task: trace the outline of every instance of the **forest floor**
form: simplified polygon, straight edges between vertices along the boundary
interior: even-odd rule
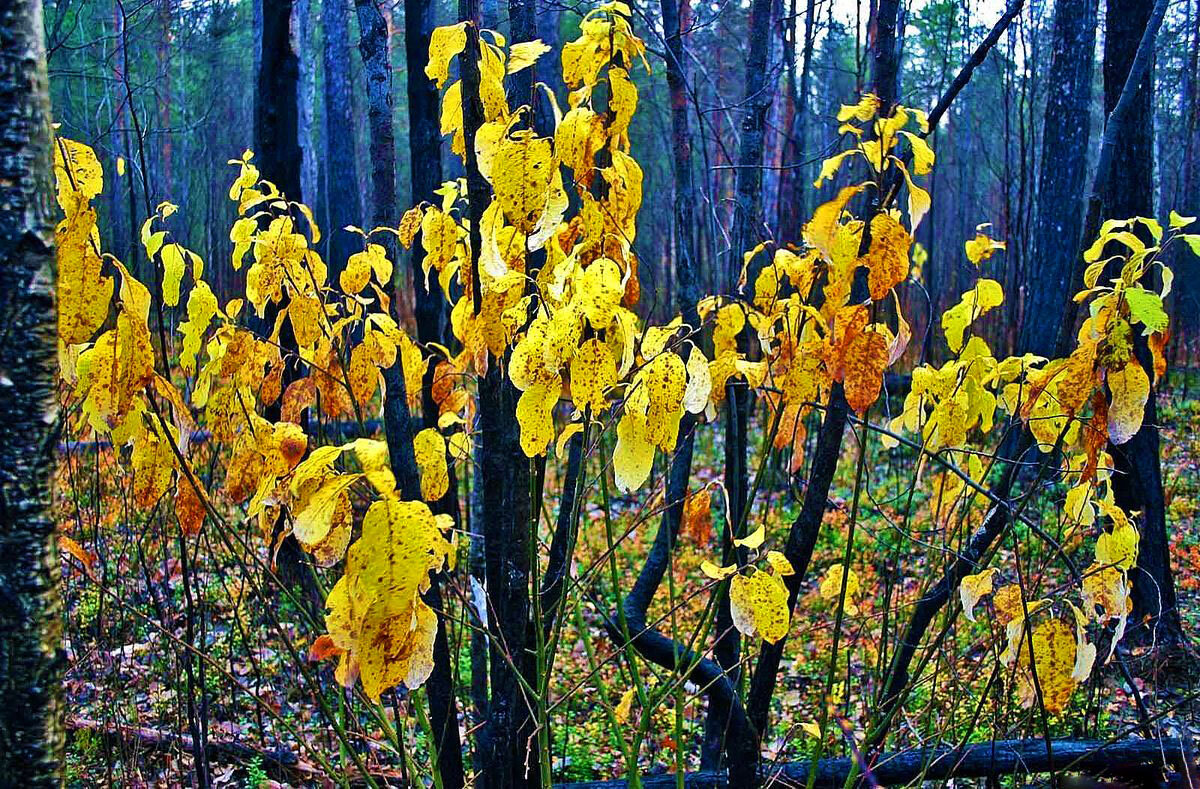
[[[381,784],[412,785],[428,774],[429,741],[419,722],[420,695],[390,698],[378,708],[333,680],[333,662],[310,661],[309,648],[323,629],[306,612],[263,582],[264,537],[248,524],[240,534],[205,533],[186,543],[161,512],[135,512],[109,450],[74,451],[60,464],[61,490],[81,491],[60,503],[65,545],[69,786],[191,786],[191,737],[206,727],[214,787],[321,786],[330,770],[355,772],[360,761]],[[912,545],[943,540],[976,519],[978,507],[936,508],[928,491],[946,482],[927,469],[914,478],[914,457],[868,439],[869,479],[853,513],[857,440],[849,436],[822,535],[788,638],[766,749],[780,762],[807,758],[818,749],[822,708],[827,700],[836,717],[824,734],[824,755],[844,755],[868,723],[885,664],[908,604],[937,570]],[[697,768],[705,705],[692,687],[675,688],[649,716],[623,695],[632,686],[647,694],[667,679],[638,662],[633,676],[604,633],[602,615],[615,609],[614,579],[627,588],[657,530],[653,498],[615,498],[604,508],[605,490],[590,490],[578,550],[577,573],[592,571],[594,582],[569,605],[551,695],[556,781],[622,777],[625,766],[622,738],[640,741],[636,758],[643,773]],[[1197,676],[1192,659],[1165,659],[1145,645],[1128,650],[1132,688],[1112,663],[1094,674],[1095,682],[1077,690],[1067,711],[1044,722],[1017,704],[996,660],[1004,635],[987,615],[969,622],[959,616],[943,648],[916,684],[888,747],[1043,735],[1111,737],[1137,730],[1139,696],[1160,735],[1197,737]],[[1200,397],[1161,394],[1165,488],[1180,607],[1188,635],[1200,632]],[[682,635],[702,621],[711,595],[699,564],[720,559],[714,536],[722,527],[718,463],[722,448],[707,438],[699,445],[696,481],[713,483],[710,518],[697,508],[685,525],[674,563],[649,617]],[[785,469],[767,467],[754,513],[768,533],[768,547],[779,547],[796,510]],[[852,565],[859,580],[839,636],[838,661],[831,667],[835,608],[820,592],[820,579],[844,556],[851,517],[857,526]],[[1044,528],[1055,525],[1068,550],[1091,550],[1062,526],[1062,488],[1050,488],[1038,503]],[[1013,545],[1024,550],[1036,584],[1053,589],[1061,572],[1020,529]],[[470,686],[471,640],[461,628],[450,634],[464,688]],[[463,736],[470,738],[480,717],[469,706],[462,719]],[[448,596],[459,611],[470,590],[455,587]],[[995,562],[1003,574],[1015,555],[1004,547]],[[551,460],[546,489],[554,490],[556,461]],[[342,741],[332,735],[331,719],[347,734]]]

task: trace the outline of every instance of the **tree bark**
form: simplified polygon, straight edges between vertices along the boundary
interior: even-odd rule
[[[411,200],[415,203],[436,200],[435,190],[441,185],[443,177],[440,154],[439,98],[436,86],[424,73],[434,22],[434,3],[430,0],[405,0],[405,44],[406,48]],[[447,313],[446,300],[436,276],[427,281],[421,265],[425,255],[422,238],[419,233],[411,249],[410,268],[415,294],[415,310],[418,338],[421,342],[446,342]],[[426,385],[424,408],[427,426],[436,423],[436,409]],[[431,384],[432,369],[426,379]]]
[[[258,49],[254,117],[254,153],[262,178],[275,184],[290,201],[302,202],[304,198],[301,183],[303,156],[299,141],[299,61],[291,34],[292,0],[265,1],[261,3],[261,33]],[[321,597],[303,550],[293,536],[288,535],[281,542],[275,558],[279,579],[289,586],[303,588],[306,600],[316,615],[322,610]],[[279,346],[284,358],[283,389],[299,377],[297,347],[290,322],[284,322],[279,337]],[[274,326],[277,316],[286,306],[286,302],[268,305],[262,325],[264,335]],[[279,401],[264,406],[264,417],[276,422],[280,417]],[[272,544],[285,525],[281,514],[276,523]]]
[[[315,0],[294,0],[294,15],[297,32],[296,41],[299,58],[300,74],[298,90],[299,142],[302,150],[301,191],[311,201],[316,201],[318,193],[318,162],[312,134],[316,84],[316,62],[312,56],[314,31],[312,7]],[[312,209],[321,217],[317,204]],[[323,227],[328,224],[322,217]]]
[[[765,255],[761,253],[752,259],[748,271],[742,272],[743,254],[751,249],[762,235],[762,165],[766,119],[774,93],[768,82],[768,59],[771,39],[770,28],[773,0],[752,0],[748,25],[749,49],[745,69],[745,91],[742,103],[741,128],[727,287],[730,293],[737,292],[743,275],[751,298],[755,280]],[[753,399],[744,381],[732,381],[726,385],[725,462],[725,483],[728,499],[723,538],[723,553],[727,564],[736,553],[732,541],[737,535],[734,530],[744,527],[748,493],[747,453],[749,411]],[[713,655],[737,685],[740,637],[733,623],[728,595],[721,591],[715,623],[717,636]],[[731,712],[716,696],[711,696],[701,756],[702,768],[712,769],[719,766]],[[739,351],[749,350],[748,330],[739,339]]]
[[[795,44],[789,40],[787,51],[789,74],[789,101],[791,105],[784,150],[783,165],[787,168],[780,173],[778,234],[780,240],[785,243],[799,238],[801,229],[808,216],[811,167],[799,164],[807,157],[809,107],[816,7],[815,0],[806,0],[802,63],[797,86],[795,74]],[[795,20],[793,11],[787,24],[794,30]],[[792,9],[797,8],[796,0],[792,0]]]
[[[0,344],[0,367],[5,377],[5,393],[0,402],[0,599],[0,719],[0,774],[7,785],[38,788],[60,786],[64,740],[61,678],[66,660],[61,644],[60,566],[51,511],[51,480],[56,429],[54,394],[56,358],[54,225],[52,195],[50,118],[41,0],[0,0],[0,328],[6,340]]]
[[[1035,250],[1028,279],[1032,286],[1025,294],[1025,316],[1018,345],[1019,350],[1052,358],[1058,333],[1058,321],[1046,319],[1061,312],[1064,295],[1069,289],[1082,231],[1088,160],[1093,63],[1095,58],[1096,0],[1061,0],[1055,5],[1052,49],[1044,121],[1036,216],[1033,245]]]
[[[537,761],[531,754],[532,718],[518,677],[536,685],[536,668],[526,645],[533,626],[530,620],[531,478],[528,461],[520,446],[519,425],[515,417],[518,394],[502,368],[502,360],[492,357],[479,387],[479,414],[485,574],[488,617],[490,678],[487,717],[479,737],[484,786],[496,789],[536,785]],[[466,23],[467,47],[459,58],[462,90],[471,247],[469,299],[476,313],[481,309],[482,297],[478,258],[481,247],[481,218],[490,200],[489,187],[479,170],[475,149],[475,136],[485,117],[480,95],[480,13],[478,0],[460,0],[459,15]]]
[[[328,206],[328,225],[326,229],[329,239],[327,261],[330,277],[333,282],[345,266],[348,257],[361,248],[359,238],[343,229],[348,225],[359,225],[364,220],[359,188],[355,149],[348,23],[349,0],[322,0],[325,131],[325,201]]]
[[[392,81],[387,22],[374,0],[355,0],[360,32],[359,48],[365,66],[368,90],[368,117],[370,129],[371,179],[373,187],[373,222],[376,226],[397,227],[398,217],[395,178],[395,153],[391,87]],[[438,769],[444,786],[454,789],[464,786],[464,778],[456,699],[453,681],[453,668],[447,635],[450,621],[441,599],[441,577],[436,577],[423,598],[438,615],[439,624],[434,644],[433,671],[426,685]],[[412,438],[417,429],[408,407],[402,358],[398,355],[392,367],[384,371],[386,394],[384,407],[390,458],[398,480],[402,482],[405,498],[418,499],[420,490]],[[381,239],[390,260],[397,260],[399,251],[394,236],[385,233]]]
[[[262,4],[262,30],[255,96],[255,117],[254,134],[256,161],[263,178],[272,182],[291,200],[299,202],[304,199],[301,187],[302,154],[298,137],[299,60],[290,35],[292,0],[271,0]]]
[[[1172,207],[1183,215],[1195,216],[1200,208],[1200,72],[1200,5],[1194,9],[1189,5],[1189,31],[1191,39],[1184,69],[1183,112],[1184,154],[1182,158],[1181,205]],[[1182,351],[1185,365],[1190,362],[1187,352],[1189,345],[1200,339],[1200,277],[1178,277],[1174,294],[1175,309],[1171,312],[1177,325],[1173,327],[1177,351]],[[1176,261],[1181,263],[1189,257],[1191,251],[1181,248],[1176,252]]]
[[[1124,445],[1108,445],[1116,467],[1112,485],[1117,504],[1125,510],[1142,512],[1138,560],[1131,574],[1133,606],[1131,637],[1144,641],[1174,645],[1182,641],[1182,628],[1171,569],[1162,478],[1156,391],[1146,402],[1142,428]],[[1118,125],[1113,143],[1112,165],[1100,187],[1105,217],[1153,216],[1153,68],[1151,64],[1137,84],[1127,122]],[[1154,0],[1108,0],[1104,56],[1104,111],[1111,114],[1119,102],[1155,5]],[[1135,331],[1134,344],[1135,356],[1146,370],[1154,369],[1145,337]]]

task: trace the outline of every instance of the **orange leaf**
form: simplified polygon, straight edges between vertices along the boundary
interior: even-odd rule
[[[327,634],[318,637],[309,648],[308,655],[309,662],[317,662],[333,658],[341,655],[344,651],[335,644],[331,636]]]
[[[711,535],[712,524],[711,509],[711,496],[708,488],[703,488],[689,496],[685,502],[683,516],[683,533],[698,545],[703,545],[707,543]]]
[[[1079,483],[1085,483],[1094,478],[1097,468],[1099,452],[1108,442],[1108,401],[1102,391],[1097,390],[1092,397],[1093,415],[1084,428],[1083,441],[1087,459]]]
[[[907,278],[909,271],[909,249],[913,240],[907,231],[896,219],[885,213],[879,213],[871,221],[871,237],[870,248],[861,263],[869,268],[868,283],[871,298],[876,301],[883,299],[897,285]]]
[[[1165,375],[1167,367],[1167,362],[1164,351],[1166,345],[1170,337],[1170,330],[1162,332],[1155,332],[1151,334],[1148,340],[1148,345],[1151,352],[1153,361],[1154,382],[1157,386],[1159,379]]]
[[[876,331],[864,331],[854,339],[845,355],[844,364],[845,377],[844,381],[845,393],[848,404],[861,416],[878,399],[882,384],[883,374],[888,362],[889,352],[888,338]]]
[[[205,503],[190,480],[185,477],[179,481],[175,499],[175,510],[181,527],[186,535],[191,536],[199,534],[203,525],[206,513]]]
[[[58,535],[58,542],[59,548],[69,553],[77,559],[83,566],[85,572],[93,581],[97,580],[94,571],[94,567],[98,560],[97,555],[93,552],[86,549],[75,540],[65,535]]]

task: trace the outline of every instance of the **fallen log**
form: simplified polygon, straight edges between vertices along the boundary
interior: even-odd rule
[[[1051,740],[1049,752],[1043,739],[1008,740],[973,744],[962,747],[938,746],[881,754],[864,779],[865,785],[896,786],[919,781],[1061,772],[1097,775],[1137,771],[1139,778],[1146,778],[1166,766],[1191,761],[1190,747],[1184,740],[1173,739],[1134,739],[1111,742],[1086,740]],[[782,787],[807,785],[811,762],[801,761],[771,766],[764,775],[764,785]],[[851,758],[828,758],[817,762],[815,787],[842,787],[853,765]],[[685,775],[685,789],[730,789],[725,773],[696,772]],[[555,784],[556,789],[621,789],[628,784],[623,780]],[[677,775],[665,774],[640,778],[644,789],[669,789],[677,786]]]
[[[295,754],[281,747],[271,751],[236,742],[209,739],[205,745],[209,759],[222,763],[243,765],[257,759],[271,778],[287,780],[299,778],[310,780],[322,777],[323,773],[319,768],[303,761]],[[143,726],[102,721],[79,717],[70,717],[67,721],[67,729],[72,734],[81,731],[91,732],[121,745],[136,745],[147,750],[162,752],[177,751],[190,754],[193,749],[191,736]]]

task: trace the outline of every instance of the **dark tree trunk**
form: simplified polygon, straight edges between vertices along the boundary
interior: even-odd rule
[[[766,119],[775,91],[768,68],[773,0],[752,0],[749,22],[749,49],[745,67],[745,91],[742,105],[741,128],[727,287],[731,293],[737,290],[742,271],[743,253],[754,247],[763,235],[761,211],[762,165]],[[729,502],[723,539],[726,564],[735,553],[732,542],[736,530],[744,527],[748,492],[747,454],[749,413],[753,399],[744,381],[732,381],[726,386],[725,462],[725,483]],[[741,638],[733,625],[728,596],[722,592],[715,621],[717,636],[713,654],[736,686]],[[713,769],[718,767],[732,712],[713,695],[710,700],[701,757],[702,768]],[[748,292],[752,291],[757,271],[761,268],[764,253],[759,253],[745,273]],[[744,333],[738,342],[744,352],[748,344],[748,334]]]
[[[52,203],[50,119],[41,0],[0,0],[0,331],[6,339],[0,346],[0,367],[9,382],[0,404],[0,603],[0,723],[0,773],[6,786],[59,787],[63,745],[61,679],[66,660],[61,645],[60,568],[51,509],[51,478],[55,443],[54,388],[56,365],[54,222]]]
[[[313,7],[316,0],[295,0],[293,13],[297,31],[296,41],[300,70],[298,92],[299,100],[298,117],[298,135],[302,153],[301,190],[309,201],[318,202],[318,163],[313,132],[313,115],[315,99],[317,63],[313,55],[315,31]],[[329,224],[318,209],[318,205],[312,205],[324,228]]]
[[[373,222],[375,226],[397,227],[398,219],[395,179],[395,141],[393,120],[392,77],[386,19],[374,0],[355,0],[360,32],[359,50],[366,70],[370,140]],[[457,789],[465,784],[448,631],[451,619],[446,616],[441,597],[441,578],[435,578],[424,599],[438,614],[439,624],[434,646],[434,668],[426,686],[431,722],[436,740],[433,744],[437,754],[437,766],[444,786]],[[384,372],[387,395],[385,405],[389,450],[393,466],[406,475],[416,474],[412,440],[416,427],[408,408],[402,360],[398,354],[393,366]],[[398,247],[391,233],[380,237],[391,260],[398,260]],[[406,498],[418,498],[419,484],[409,486]],[[393,297],[393,306],[400,301]]]
[[[806,0],[802,64],[797,85],[794,62],[796,46],[790,37],[785,52],[788,59],[790,112],[788,117],[783,160],[784,169],[779,176],[778,238],[783,244],[799,238],[801,229],[808,216],[808,198],[811,186],[811,167],[799,165],[807,156],[809,102],[814,35],[815,0]],[[792,0],[789,27],[794,29],[795,21],[796,0]]]
[[[526,648],[531,629],[529,580],[531,535],[531,506],[529,462],[520,446],[519,424],[514,417],[518,394],[501,367],[501,359],[490,358],[488,370],[479,385],[480,444],[485,573],[490,645],[489,705],[480,738],[484,786],[498,789],[536,785],[537,761],[530,755],[532,720],[517,676],[533,680],[533,662]],[[478,168],[474,140],[485,115],[480,97],[479,40],[480,14],[478,0],[460,0],[459,17],[467,22],[467,48],[458,60],[461,74],[471,245],[470,275],[472,308],[478,313],[482,302],[478,257],[481,247],[480,220],[490,200],[489,188]]]
[[[848,413],[843,387],[838,383],[832,389],[819,432],[800,511],[790,528],[784,554],[796,571],[783,579],[789,591],[788,610],[793,610],[819,535],[830,490],[840,455]],[[898,64],[896,41],[898,0],[882,0],[875,10],[872,45],[872,89],[881,101],[880,115],[888,113],[895,100]],[[751,680],[747,706],[750,722],[761,741],[767,731],[770,705],[776,685],[778,669],[786,642],[786,637],[773,644],[764,643]],[[758,764],[748,765],[731,765],[731,774],[736,780],[747,783],[758,779]],[[860,302],[866,295],[864,281],[856,281],[851,298]]]
[[[1043,136],[1034,237],[1035,252],[1029,275],[1029,289],[1025,294],[1025,320],[1021,328],[1018,351],[1053,357],[1058,333],[1058,321],[1047,319],[1062,312],[1065,298],[1069,298],[1072,274],[1082,232],[1088,160],[1097,0],[1061,0],[1055,5],[1052,49],[1043,129],[1050,131]]]
[[[841,385],[835,385],[819,431],[801,509],[790,528],[784,553],[795,572],[783,579],[788,589],[788,612],[793,611],[812,556],[823,520],[829,493],[837,466],[848,416],[848,408]],[[749,719],[761,742],[768,730],[770,705],[776,685],[778,670],[786,642],[786,637],[773,644],[764,643],[751,679],[747,708]],[[757,779],[759,764],[731,764],[731,776],[738,782],[749,786]]]
[[[299,141],[299,61],[290,33],[293,0],[264,1],[261,5],[261,34],[258,53],[255,98],[254,150],[262,178],[275,184],[289,200],[299,202],[304,199],[301,182],[303,156]],[[302,587],[305,599],[315,615],[321,612],[321,597],[303,551],[293,536],[289,535],[281,543],[275,558],[279,579],[290,588]],[[299,377],[295,338],[290,322],[284,322],[278,342],[285,359],[283,388]],[[270,304],[262,324],[264,332],[269,332],[284,304]],[[264,415],[270,422],[280,419],[280,403],[266,404]],[[282,516],[277,520],[273,543],[285,525]]]
[[[440,155],[439,98],[436,86],[424,73],[424,65],[428,57],[429,43],[434,25],[434,3],[430,0],[405,0],[405,44],[406,48],[411,192],[413,203],[436,200],[435,191],[441,184],[443,178]],[[410,255],[410,270],[415,292],[415,310],[418,338],[421,342],[446,342],[446,300],[436,277],[430,277],[428,287],[421,265],[426,253],[419,233]],[[427,425],[436,420],[436,408],[430,398],[423,403]]]
[[[361,248],[360,239],[344,230],[347,225],[361,225],[363,218],[362,202],[360,197],[355,149],[348,22],[349,0],[322,0],[324,82],[325,156],[326,179],[324,200],[328,206],[328,224],[326,231],[329,236],[327,262],[332,282],[344,268],[348,257]]]
[[[896,0],[880,0],[876,8],[873,31],[874,39],[871,43],[871,67],[872,90],[881,101],[880,116],[889,115],[897,99],[899,60],[897,42],[897,23],[900,3]]]
[[[1181,205],[1173,207],[1183,215],[1195,216],[1200,208],[1200,72],[1200,3],[1193,9],[1189,4],[1190,42],[1184,70],[1183,109],[1184,154],[1182,158]],[[1184,351],[1184,365],[1190,364],[1186,350],[1200,338],[1200,277],[1185,276],[1177,278],[1174,298],[1176,307],[1172,312],[1176,349]],[[1181,263],[1189,258],[1190,250],[1179,248],[1175,258]]]
[[[1134,627],[1131,637],[1176,645],[1183,639],[1170,560],[1160,458],[1160,443],[1156,398],[1153,392],[1146,405],[1142,428],[1126,444],[1109,446],[1115,460],[1114,493],[1116,501],[1123,509],[1141,511],[1141,535],[1137,565],[1131,573]],[[1112,166],[1100,187],[1105,217],[1153,216],[1153,66],[1149,67],[1138,85],[1127,121],[1119,125],[1114,143]],[[1108,0],[1104,56],[1104,111],[1111,114],[1118,103],[1155,4],[1152,0]],[[1153,368],[1145,337],[1135,331],[1135,355],[1146,371]],[[1141,625],[1149,617],[1149,627]]]
[[[262,7],[262,34],[260,46],[255,97],[254,147],[257,163],[263,178],[272,182],[292,201],[304,200],[301,186],[302,155],[298,133],[299,61],[290,36],[292,0],[264,0]]]
[[[694,207],[696,200],[692,161],[692,138],[689,120],[689,100],[687,91],[688,69],[683,25],[688,15],[689,0],[661,0],[661,9],[667,49],[666,74],[671,112],[672,170],[674,185],[675,280],[677,299],[674,309],[684,314],[686,323],[695,325],[698,294]]]

